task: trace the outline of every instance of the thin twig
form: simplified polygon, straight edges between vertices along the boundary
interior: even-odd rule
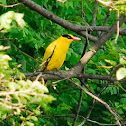
[[[96,17],[98,5],[98,2],[95,0],[95,2],[93,12],[91,24],[91,26],[96,26]],[[98,30],[97,32],[98,36],[100,36],[100,32]]]
[[[79,125],[78,126],[82,126],[83,124],[85,124],[86,121],[87,121],[87,119],[90,117],[90,115],[96,103],[97,103],[96,99],[93,100],[93,103],[91,109],[89,111],[86,118],[82,121],[82,123]],[[105,89],[108,87],[108,83],[107,84],[106,87],[103,88],[102,91],[98,95],[98,97],[103,93]],[[113,75],[113,72],[115,72],[114,70],[109,76],[111,77]],[[118,68],[120,65],[118,65]],[[115,70],[115,69],[114,69]]]
[[[118,64],[115,69],[113,69],[109,75],[111,78],[113,74],[115,74],[118,69],[123,66],[122,64]]]
[[[96,16],[97,11],[98,3],[99,2],[95,1],[93,13],[92,18],[91,26],[95,26]]]
[[[87,94],[96,100],[104,105],[114,117],[118,125],[121,126],[121,124],[118,116],[117,113],[116,113],[112,110],[108,104],[101,99],[99,98],[95,95],[90,92],[86,89],[84,88],[79,84],[70,79],[68,79],[69,81],[79,87]]]
[[[81,0],[81,13],[83,21],[83,22],[85,25],[86,27],[87,25],[87,23],[85,19],[85,12],[84,14],[83,2],[85,1]],[[84,55],[89,44],[88,36],[89,34],[87,30],[86,29],[87,37],[86,35],[86,40],[85,44],[81,57]]]
[[[110,11],[111,13],[110,9],[111,8],[109,8],[105,19],[103,25],[104,27],[106,25],[110,16]],[[104,33],[105,32],[100,31],[100,38]]]
[[[10,5],[6,5],[0,4],[0,6],[7,8],[13,8],[13,7],[21,5],[21,3],[15,3],[17,4]]]
[[[107,124],[98,122],[94,120],[88,119],[87,120],[87,121],[92,123],[104,126],[117,126],[119,124]],[[69,114],[67,115],[54,115],[54,117],[72,117],[73,119],[74,115],[73,114]],[[80,118],[84,119],[86,118],[80,115],[77,116]],[[43,116],[44,116],[44,115],[43,114]],[[47,116],[46,115],[46,117],[47,117]]]
[[[86,26],[85,14],[83,8],[83,0],[81,0],[81,13],[84,25],[85,24]]]
[[[110,16],[111,10],[110,12],[110,8],[109,8],[105,19],[103,25],[104,27],[106,25]]]
[[[75,126],[78,116],[80,111],[82,99],[83,94],[83,90],[81,88],[80,91],[80,95],[79,99],[76,113],[73,120],[72,126]],[[82,87],[82,82],[81,85]]]
[[[87,122],[89,118],[97,102],[94,98],[92,106],[88,113],[86,117],[82,122],[80,125],[77,126],[83,126],[84,123],[85,125],[86,120]],[[99,92],[98,97],[102,94],[102,93],[108,86],[107,84],[106,87],[104,87],[100,93]]]
[[[119,19],[117,22],[117,29],[116,33],[118,34],[116,34],[115,43],[117,44],[118,39],[119,35],[119,26],[120,28],[119,23]],[[119,11],[118,9],[117,14],[118,20],[119,18]]]
[[[16,45],[9,41],[10,44],[23,54],[30,58],[39,63],[42,63],[40,61],[35,59],[31,56],[19,49]]]
[[[91,80],[87,80],[92,84],[103,85],[103,84],[102,82],[96,82]],[[106,83],[105,82],[104,85],[113,85],[114,83],[115,82],[110,82],[110,81]]]

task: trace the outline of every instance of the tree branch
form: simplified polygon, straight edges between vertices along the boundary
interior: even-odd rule
[[[0,6],[7,8],[12,8],[16,6],[18,6],[22,3],[15,3],[17,4],[9,5],[0,4]]]
[[[83,0],[81,0],[81,11],[82,19],[85,26],[87,23],[85,19],[85,14],[83,8]]]
[[[90,35],[83,31],[83,32],[79,30],[80,25],[78,25],[71,23],[70,22],[65,20],[61,18],[56,15],[55,15],[39,5],[34,2],[30,0],[19,0],[17,1],[21,2],[33,10],[34,10],[45,17],[46,18],[50,20],[55,23],[59,24],[60,25],[68,30],[70,30],[76,32],[76,33],[81,35],[85,37],[88,36],[88,38],[92,41],[96,41],[97,39],[97,38],[91,35]]]
[[[107,124],[98,122],[94,120],[88,119],[87,120],[87,121],[93,123],[93,124],[97,124],[103,126],[117,126],[117,124]],[[73,119],[74,115],[72,114],[68,114],[70,115],[54,115],[54,117],[72,117]],[[78,115],[79,118],[85,119],[86,118],[80,115]],[[79,126],[79,125],[78,124],[78,126]]]
[[[110,39],[110,38],[116,31],[116,27],[117,21],[113,26],[109,28],[108,32],[102,35],[99,39],[95,39],[96,42],[93,45],[87,53],[85,53],[85,54],[81,59],[79,63],[77,64],[72,68],[68,71],[63,71],[58,73],[58,72],[51,74],[48,72],[41,76],[46,80],[50,80],[54,79],[55,80],[60,79],[60,76],[58,76],[58,74],[63,76],[61,77],[68,78],[78,77],[80,78],[82,71],[82,70],[84,67],[95,54],[108,39]],[[66,28],[70,30],[76,31],[76,32],[81,34],[85,34],[85,32],[83,31],[79,32],[79,31],[82,27],[85,28],[82,26],[78,26],[80,25],[73,24],[51,13],[45,9],[30,0],[18,0],[25,3],[24,4],[30,7],[31,8],[44,16],[49,19],[56,23],[57,23]],[[125,14],[123,14],[119,19],[120,25],[120,27],[122,23],[125,22]],[[30,75],[30,77],[32,80],[35,79],[35,74],[31,74],[33,75]],[[111,80],[110,77],[105,78],[108,80]],[[100,78],[102,79],[105,77]],[[84,27],[87,28],[87,27],[88,26]],[[95,28],[93,25],[92,28],[94,27]],[[37,72],[36,74],[38,75]],[[101,28],[100,26],[99,28]],[[113,81],[113,78],[112,79]]]
[[[96,53],[105,43],[108,39],[110,39],[112,35],[116,32],[117,26],[117,22],[119,21],[119,26],[121,26],[126,20],[126,15],[124,14],[122,14],[119,19],[119,20],[118,20],[112,25],[113,26],[109,28],[109,32],[107,33],[105,33],[99,37],[99,39],[95,42],[87,53],[85,53],[85,55],[81,58],[80,62],[82,62],[80,63],[84,65],[88,63],[89,61]]]
[[[91,26],[95,26],[96,24],[95,23],[96,19],[96,15],[97,11],[98,3],[99,2],[95,1],[93,13],[92,19]]]
[[[44,73],[47,76],[41,76],[45,78],[48,76],[47,79],[51,80],[52,79],[56,73],[58,73],[57,74],[54,79],[65,78],[79,87],[86,93],[96,100],[104,105],[111,113],[115,118],[119,126],[121,126],[120,122],[119,121],[118,117],[111,109],[108,104],[90,92],[81,86],[77,83],[69,79],[69,78],[76,77],[81,78],[82,69],[84,68],[84,67],[95,54],[101,47],[103,45],[104,45],[107,40],[115,33],[117,28],[116,27],[117,23],[118,22],[114,23],[112,27],[109,28],[107,33],[104,34],[98,39],[95,37],[88,34],[88,39],[90,39],[91,40],[91,36],[92,37],[96,39],[92,39],[95,42],[88,52],[84,54],[85,55],[81,58],[80,62],[68,71],[63,71],[53,72],[53,74],[50,74],[51,72],[52,71]],[[67,29],[75,32],[82,35],[83,33],[83,36],[87,37],[87,33],[83,30],[78,30],[83,27],[69,22],[51,13],[45,9],[30,0],[20,0],[18,1],[22,2],[29,7],[45,17],[50,20],[62,26]],[[119,19],[120,26],[124,23],[126,16],[126,15],[122,14]],[[52,75],[53,76],[49,76],[48,75]],[[49,78],[49,77],[53,77],[51,78]],[[110,76],[109,77],[110,79]]]
[[[111,10],[110,12],[110,8],[109,7],[107,14],[107,15],[103,24],[104,27],[107,23],[110,16]]]
[[[76,32],[76,33],[85,37],[88,37],[88,39],[95,42],[97,39],[96,37],[91,35],[84,31],[100,31],[98,30],[102,31],[100,30],[107,32],[109,31],[109,27],[91,26],[82,26],[71,23],[55,15],[39,5],[34,2],[30,0],[19,0],[17,1],[21,2],[33,10],[34,10],[45,17],[46,18],[50,20],[55,23],[59,24],[60,25],[68,30],[70,30]],[[122,35],[126,35],[126,29],[122,29],[121,32]]]
[[[109,75],[110,76],[111,76],[116,73],[116,72],[119,68],[123,66],[122,64],[118,64],[115,69],[113,69]]]
[[[86,117],[82,122],[82,123],[77,126],[83,126],[85,123],[89,118],[97,102],[94,98],[93,103],[90,110],[89,111]],[[98,98],[102,93],[105,89],[106,89],[108,85],[102,89],[103,90],[99,92],[101,93],[98,94]]]
[[[86,89],[84,88],[79,84],[70,79],[66,79],[77,86],[81,89],[87,94],[99,102],[105,106],[114,117],[118,125],[121,126],[121,124],[118,116],[117,113],[116,113],[112,110],[108,104],[98,97],[90,92]]]
[[[40,76],[38,80],[42,80],[44,77],[44,80],[59,80],[65,78],[63,79],[74,78],[81,78],[81,74],[74,73],[74,70],[72,73],[69,69],[68,71],[57,71],[53,72],[55,71],[42,72],[28,73],[25,74],[26,78],[32,80],[32,81],[35,80],[38,75],[40,74],[43,76]],[[110,75],[106,76],[98,75],[93,75],[85,74],[84,73],[83,78],[88,79],[104,80],[111,82],[119,81],[115,78],[117,77],[110,77]],[[122,79],[124,80],[120,80],[120,82],[126,82],[126,78]],[[18,75],[16,76],[15,77],[15,78],[20,76]]]
[[[83,94],[83,90],[81,88],[80,90],[80,94],[78,102],[77,109],[75,116],[73,120],[73,122],[72,126],[75,126],[78,116],[80,111],[82,99]],[[81,85],[82,87],[82,82]]]

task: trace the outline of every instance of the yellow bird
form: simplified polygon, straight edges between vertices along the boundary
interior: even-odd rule
[[[63,35],[49,45],[46,49],[45,54],[44,52],[44,57],[41,65],[42,69],[42,71],[50,71],[60,69],[63,64],[66,57],[67,52],[72,41],[81,40],[81,39],[70,34],[65,34],[67,35]]]

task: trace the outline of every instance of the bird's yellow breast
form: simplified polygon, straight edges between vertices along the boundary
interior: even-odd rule
[[[61,42],[57,44],[55,48],[52,56],[45,70],[45,71],[59,69],[63,64],[66,57],[67,52],[69,47],[69,44],[61,43]]]
[[[42,65],[42,70],[45,71],[50,71],[58,69],[62,66],[66,57],[67,52],[70,45],[72,41],[76,40],[80,40],[80,38],[75,37],[69,34],[67,35],[65,35],[60,37],[49,45],[46,49],[43,60],[41,67]]]

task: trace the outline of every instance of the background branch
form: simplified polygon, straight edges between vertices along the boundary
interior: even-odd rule
[[[44,78],[44,80],[58,80],[63,79],[58,75],[63,75],[61,76],[67,79],[68,78],[80,78],[81,76],[81,74],[74,73],[74,71],[70,70],[66,71],[54,71],[56,72],[52,71],[49,71],[45,73],[46,72],[39,72],[31,73],[27,73],[25,74],[26,78],[31,80],[35,80],[38,75],[41,74],[43,75],[39,78],[39,80],[43,80],[41,79]],[[104,80],[112,82],[113,82],[118,80],[114,77],[110,77],[110,75],[106,76],[100,75],[95,75],[85,74],[84,73],[83,78],[87,79],[91,79]],[[124,80],[119,80],[122,82],[126,82],[126,78],[122,79]],[[15,75],[15,78],[19,76],[18,74],[16,77]]]
[[[95,54],[108,39],[110,39],[110,38],[116,31],[116,26],[117,22],[115,22],[112,27],[109,28],[108,32],[104,34],[95,42],[88,52],[84,54],[84,55],[81,59],[79,63],[77,64],[72,68],[68,71],[67,72],[63,71],[59,73],[61,75],[65,78],[79,77],[80,78],[82,71],[84,67]],[[57,23],[65,28],[69,29],[70,30],[76,31],[78,33],[79,31],[77,30],[83,26],[79,26],[75,24],[73,24],[51,13],[44,8],[43,8],[39,5],[35,3],[30,0],[19,0],[32,9],[41,14],[50,20],[56,23]],[[51,75],[47,72],[46,76],[42,75],[42,76],[45,80],[49,79],[50,80],[55,79],[53,80],[57,79],[60,79],[60,77],[58,77],[58,73],[57,71],[55,74],[51,74]],[[120,25],[121,26],[124,21],[125,23],[125,14],[122,14],[119,19]],[[33,80],[35,76],[34,75],[36,74],[31,74],[33,75],[28,76]],[[79,33],[83,33],[85,34],[84,30]],[[112,80],[108,77],[106,79],[108,80]],[[103,78],[104,77],[100,78],[103,79]],[[26,75],[28,75],[27,73]]]
[[[82,87],[82,86],[75,82],[70,79],[66,79],[68,80],[72,83],[79,87],[80,88],[87,94],[99,102],[105,106],[114,117],[118,125],[121,126],[120,120],[117,114],[118,113],[116,113],[112,110],[108,104],[98,97],[90,92],[86,89]]]
[[[97,11],[98,3],[99,2],[95,1],[93,13],[92,19],[91,26],[95,26],[96,24],[95,23],[96,19],[96,15]]]
[[[36,3],[30,0],[20,0],[22,5],[17,7],[1,10],[1,20],[3,17],[3,22],[9,18],[11,14],[4,17],[4,14],[5,10],[23,12],[25,16],[24,20],[27,22],[27,27],[18,30],[18,25],[14,23],[10,24],[12,26],[11,30],[6,31],[9,33],[3,33],[0,36],[2,45],[7,45],[11,47],[7,52],[1,48],[3,56],[10,57],[13,59],[10,63],[6,62],[6,70],[4,71],[4,63],[0,70],[4,73],[0,79],[1,84],[1,96],[0,101],[2,106],[3,102],[6,109],[6,107],[13,110],[18,114],[18,106],[21,112],[19,116],[24,118],[21,124],[21,120],[17,121],[16,115],[7,120],[9,125],[9,120],[12,119],[12,123],[20,124],[23,125],[29,121],[31,124],[35,122],[27,116],[34,116],[38,119],[37,123],[41,122],[42,125],[51,123],[59,125],[62,123],[65,125],[72,123],[71,119],[67,118],[55,119],[54,121],[55,114],[59,114],[65,115],[69,113],[74,113],[73,119],[73,126],[77,124],[84,125],[89,124],[88,122],[89,118],[92,118],[92,123],[100,124],[103,125],[100,122],[106,122],[113,123],[116,121],[119,126],[124,125],[120,123],[125,121],[125,113],[122,106],[125,101],[123,101],[126,96],[122,94],[126,94],[125,85],[121,82],[126,82],[126,78],[120,81],[116,80],[115,75],[118,79],[116,72],[122,66],[118,65],[116,68],[114,64],[122,63],[121,58],[125,61],[125,37],[119,37],[118,41],[119,45],[118,47],[114,42],[115,34],[126,36],[126,28],[121,28],[117,27],[117,22],[124,27],[126,26],[126,24],[122,24],[126,21],[126,15],[122,14],[117,21],[117,16],[115,12],[113,12],[110,18],[110,11],[107,7],[103,8],[96,0],[91,2],[82,0],[76,4],[76,0],[70,1],[66,0],[64,4],[64,0],[54,1],[48,0],[47,2],[41,1],[38,2],[41,5],[35,4],[39,1],[34,0]],[[67,70],[29,73],[25,71],[37,71],[40,63],[33,59],[35,58],[41,62],[42,56],[45,50],[46,46],[58,36],[71,31],[75,32],[80,35],[85,37],[84,42],[82,43],[72,43],[68,52],[66,59],[62,68],[66,68]],[[58,99],[52,103],[49,101],[53,107],[52,109],[43,105],[44,101],[48,104],[46,99],[42,98],[53,99]],[[46,110],[49,109],[51,114],[48,116],[43,118],[43,110]],[[45,94],[41,93],[40,89],[47,91],[44,93],[50,92],[50,98]],[[47,87],[43,87],[45,83],[45,80],[59,80],[57,81],[48,81]],[[13,78],[13,75],[20,73],[20,79]],[[22,72],[26,73],[26,80],[21,78]],[[68,70],[76,61],[80,61],[75,66]],[[21,14],[16,12],[12,19]],[[80,114],[84,116],[82,120],[78,119]],[[14,4],[14,1],[8,1],[7,4]],[[101,26],[95,26],[100,24],[106,25],[109,27]],[[106,50],[100,50],[105,44]],[[82,101],[82,96],[84,92],[84,101]],[[97,116],[101,120],[97,123]],[[116,110],[122,110],[121,114]],[[46,120],[42,124],[41,119]],[[25,95],[23,99],[20,94]],[[98,107],[94,105],[98,102]],[[7,118],[3,114],[3,118],[7,119]],[[14,103],[16,99],[18,104]],[[120,51],[116,49],[120,47]],[[8,56],[3,54],[8,53]],[[35,109],[39,111],[34,112]],[[50,12],[46,9],[49,8]],[[35,108],[34,105],[38,104]],[[9,91],[9,94],[5,93]],[[22,4],[24,2],[25,6]],[[2,61],[1,64],[5,62]],[[123,67],[125,67],[124,63]]]
[[[109,30],[109,32],[107,33],[105,33],[102,35],[101,36],[92,46],[90,49],[90,51],[89,51],[82,57],[80,61],[82,65],[83,64],[84,65],[89,62],[89,61],[95,54],[105,43],[108,39],[110,39],[112,35],[116,32],[117,26],[118,19],[112,26]],[[126,20],[126,15],[124,14],[122,14],[119,19],[119,26],[121,26]]]
[[[97,38],[91,35],[84,31],[87,31],[85,30],[93,31],[94,28],[96,30],[94,26],[93,27],[89,26],[91,27],[77,25],[69,22],[55,15],[39,5],[34,2],[30,0],[19,0],[19,2],[21,2],[33,10],[34,10],[46,18],[50,20],[55,23],[59,24],[60,25],[68,30],[70,30],[76,32],[76,33],[85,37],[89,37],[87,38],[92,41],[96,41],[97,39]],[[107,29],[102,27],[100,30],[101,30],[101,29],[106,31],[110,29],[108,27]],[[124,30],[122,30],[122,35],[126,35],[126,31]]]
[[[81,88],[80,90],[80,94],[78,102],[77,109],[76,113],[74,117],[72,126],[75,126],[78,116],[80,111],[82,99],[83,94],[83,90]],[[82,82],[81,85],[82,86],[83,86]]]
[[[0,6],[7,8],[13,8],[13,7],[21,5],[21,3],[15,3],[17,4],[9,5],[0,4]]]
[[[88,119],[87,120],[87,121],[93,123],[93,124],[97,124],[103,126],[117,126],[117,124],[107,124],[98,122],[94,120]],[[53,115],[56,117],[72,117],[73,119],[74,115],[70,114],[68,115]],[[84,119],[86,118],[80,115],[77,116],[80,118]],[[78,124],[78,126],[79,126],[79,125]]]

